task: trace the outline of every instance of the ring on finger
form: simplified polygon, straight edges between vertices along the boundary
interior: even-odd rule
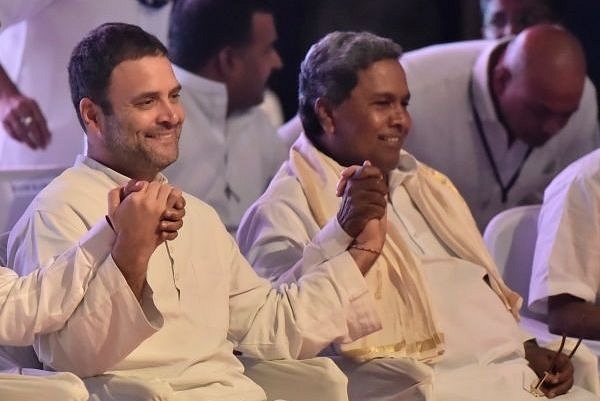
[[[26,127],[28,127],[33,121],[33,117],[29,115],[28,116],[22,117],[20,118],[20,122]]]

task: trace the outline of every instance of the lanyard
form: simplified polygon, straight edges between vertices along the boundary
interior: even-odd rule
[[[505,186],[500,175],[499,170],[488,142],[483,129],[482,123],[475,104],[473,89],[473,80],[472,76],[469,85],[469,98],[471,107],[477,130],[485,151],[486,156],[490,164],[496,182],[500,187],[502,195],[501,196],[501,200],[504,205],[507,201],[509,192],[516,182],[526,161],[530,155],[534,147],[529,146],[526,153],[523,158],[514,174],[511,177]]]

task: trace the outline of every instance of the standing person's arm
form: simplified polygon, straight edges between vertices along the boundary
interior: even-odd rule
[[[11,137],[17,141],[22,142],[33,149],[43,149],[49,144],[51,136],[47,126],[46,120],[35,99],[30,98],[21,93],[19,89],[11,80],[0,64],[0,120],[5,130]]]
[[[45,118],[35,99],[29,97],[21,92],[17,85],[11,80],[4,67],[0,63],[0,121],[8,134],[14,139],[25,144],[33,149],[45,148],[49,144],[51,137]],[[47,7],[52,7],[53,0],[21,0],[16,2],[8,1],[0,3],[0,35],[4,34],[3,30],[15,24],[24,22],[41,12]],[[41,80],[48,77],[37,77]]]

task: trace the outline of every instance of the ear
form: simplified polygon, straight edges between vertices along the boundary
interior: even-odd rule
[[[497,98],[503,94],[507,87],[512,77],[510,70],[504,65],[499,65],[494,68],[492,72],[491,87],[492,92],[495,98]]]
[[[332,135],[335,130],[335,121],[333,115],[333,108],[330,102],[326,98],[320,97],[314,102],[314,112],[318,119],[322,129],[325,135]]]
[[[237,64],[237,54],[235,50],[231,46],[227,46],[220,50],[217,56],[218,66],[219,71],[226,80],[235,73]]]
[[[90,99],[85,97],[80,100],[79,107],[79,111],[83,121],[86,128],[86,133],[89,135],[101,135],[104,121],[102,111],[100,107]]]

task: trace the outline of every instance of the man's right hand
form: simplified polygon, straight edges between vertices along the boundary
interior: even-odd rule
[[[383,246],[386,232],[386,209],[387,203],[386,196],[388,192],[387,184],[379,169],[371,165],[367,160],[362,166],[350,166],[343,171],[337,190],[337,196],[343,196],[342,204],[337,216],[340,225],[354,240],[349,250],[363,274],[367,272],[377,258]]]
[[[174,187],[173,188],[167,200],[167,206],[163,214],[159,228],[162,232],[161,235],[164,240],[172,240],[176,238],[178,234],[178,230],[182,227],[185,214],[185,207],[186,203],[181,190]],[[140,189],[137,185],[139,181],[134,180],[130,180],[126,185],[122,187],[120,194],[121,201],[133,192],[135,192]]]
[[[46,148],[50,141],[51,137],[46,121],[36,101],[21,94],[12,82],[6,81],[9,78],[0,70],[0,119],[6,132],[15,140],[24,143],[32,149],[42,149]]]

